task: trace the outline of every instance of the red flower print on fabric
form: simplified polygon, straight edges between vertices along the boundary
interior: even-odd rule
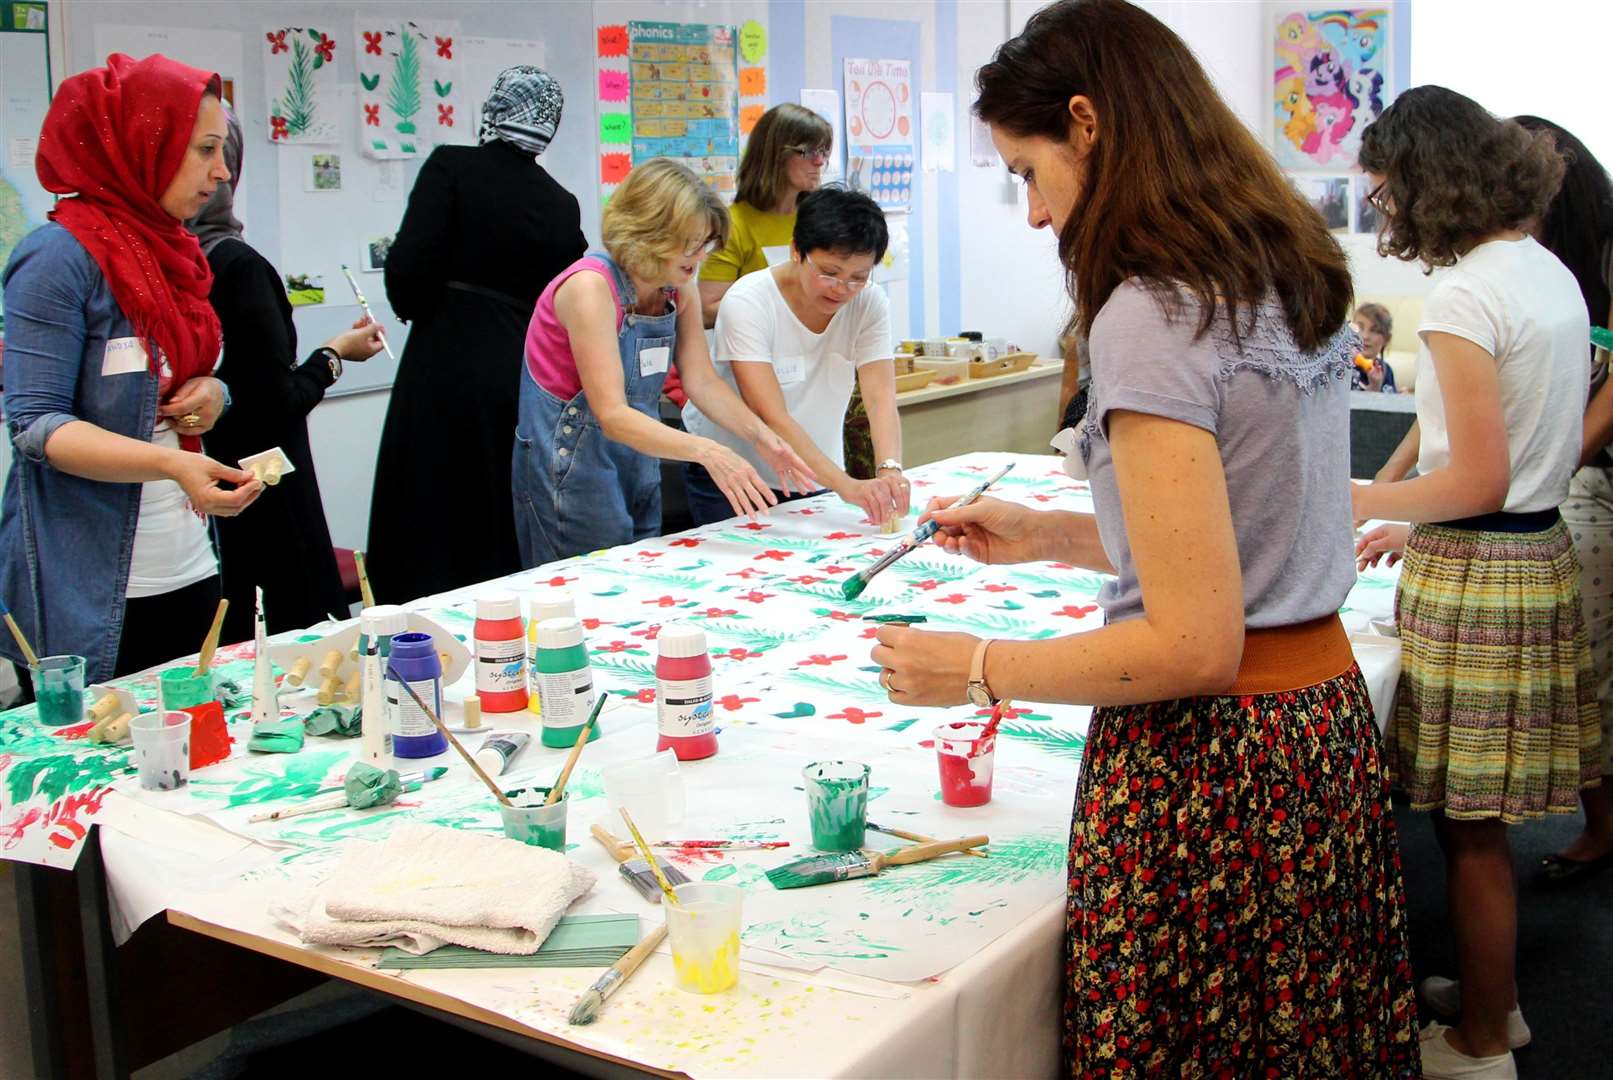
[[[829,714],[828,719],[843,719],[853,724],[862,724],[871,719],[880,717],[884,714],[879,711],[865,712],[857,707],[847,706],[841,713]]]

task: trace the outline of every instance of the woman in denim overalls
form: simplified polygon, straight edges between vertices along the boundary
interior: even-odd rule
[[[722,426],[751,442],[790,487],[808,491],[817,485],[808,468],[777,434],[760,421],[714,370],[705,341],[698,302],[680,302],[679,288],[688,288],[705,253],[724,242],[729,224],[724,206],[689,169],[667,159],[655,159],[636,168],[614,194],[601,220],[605,251],[590,253],[555,278],[540,298],[528,330],[512,475],[517,532],[524,567],[658,535],[661,523],[659,458],[699,462],[711,473],[737,514],[753,516],[777,502],[765,482],[741,456],[716,442],[662,425],[656,406],[670,362],[675,360],[690,398]]]

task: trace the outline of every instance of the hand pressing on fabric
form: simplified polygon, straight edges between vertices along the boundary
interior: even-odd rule
[[[200,512],[214,516],[231,517],[238,515],[262,493],[264,486],[250,471],[229,467],[201,453],[177,452],[170,475],[183,489],[194,507]],[[232,490],[225,490],[223,483],[238,485]]]
[[[1392,567],[1402,559],[1409,534],[1409,526],[1404,524],[1384,524],[1373,529],[1358,537],[1355,548],[1358,572],[1377,565],[1387,555],[1386,566]]]
[[[766,515],[777,499],[749,462],[729,448],[713,440],[703,439],[704,444],[695,461],[706,469],[716,486],[723,492],[736,516],[746,516],[753,520],[759,515]]]
[[[878,680],[894,704],[923,706],[949,706],[966,703],[970,664],[980,639],[971,634],[928,631],[897,625],[885,625],[877,631],[878,644],[870,651],[870,658],[883,668]]]
[[[952,508],[961,496],[931,499],[919,523],[934,519],[940,527],[934,537],[934,542],[949,552],[962,555],[984,564],[1002,564],[1038,561],[1045,558],[1042,515],[1017,504],[986,497],[961,508]]]
[[[764,424],[751,442],[780,479],[781,490],[786,494],[805,494],[817,490],[819,486],[813,471],[789,444]]]
[[[366,361],[383,348],[382,338],[385,328],[367,316],[361,316],[353,325],[351,329],[335,336],[325,343],[325,347],[331,348],[345,361]]]
[[[849,478],[843,490],[836,492],[845,503],[859,507],[873,524],[882,525],[894,517],[906,515],[910,504],[910,488],[899,472],[891,471],[866,480]]]
[[[159,415],[169,418],[175,431],[184,436],[199,436],[211,430],[224,411],[225,397],[223,382],[212,376],[198,376],[188,380],[165,402],[159,405]]]

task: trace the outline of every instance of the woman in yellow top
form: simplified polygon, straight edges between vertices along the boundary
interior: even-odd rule
[[[714,327],[718,305],[726,292],[742,276],[789,260],[799,197],[818,188],[832,146],[833,130],[825,120],[802,106],[787,103],[774,106],[763,115],[752,132],[739,170],[736,199],[730,210],[731,230],[727,244],[708,258],[701,270],[699,286],[705,328]]]

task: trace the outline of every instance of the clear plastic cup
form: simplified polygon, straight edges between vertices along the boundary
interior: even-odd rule
[[[39,658],[37,665],[30,668],[37,706],[37,714],[41,724],[51,727],[59,727],[84,721],[84,693],[86,661],[81,655],[58,655]]]
[[[685,808],[685,793],[674,751],[668,749],[647,758],[604,766],[601,770],[601,779],[613,820],[620,820],[620,810],[625,807],[647,840],[654,841],[667,839],[669,827],[683,820]]]
[[[825,761],[807,765],[802,772],[807,799],[813,847],[822,852],[845,852],[857,850],[863,846],[865,839],[870,767],[862,763],[847,761]]]
[[[704,994],[718,993],[735,985],[738,979],[744,891],[736,886],[712,883],[691,883],[677,886],[674,891],[679,903],[664,905],[676,983],[681,990]]]
[[[504,793],[514,806],[499,805],[504,834],[507,838],[561,852],[565,851],[566,843],[568,797],[564,792],[553,806],[545,804],[551,789],[546,787],[533,787]]]
[[[957,807],[973,807],[986,804],[991,800],[993,782],[995,733],[989,738],[982,740],[987,724],[973,722],[958,722],[939,725],[933,732],[938,761],[941,799],[945,805]]]
[[[141,786],[148,790],[172,790],[187,785],[191,768],[190,759],[191,715],[182,711],[160,711],[140,714],[131,720],[130,730]]]

